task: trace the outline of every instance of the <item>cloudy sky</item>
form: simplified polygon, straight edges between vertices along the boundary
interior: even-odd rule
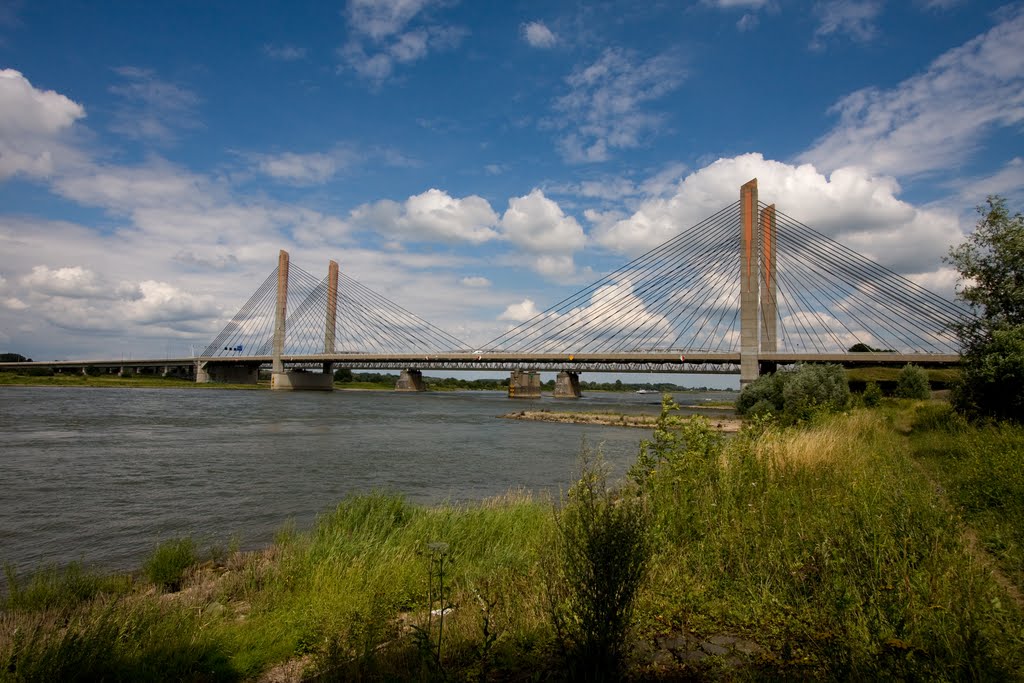
[[[81,3],[0,0],[0,349],[41,359],[180,356],[204,347],[272,270],[281,247],[305,270],[323,274],[331,257],[350,275],[475,347],[737,199],[740,184],[757,176],[761,199],[939,293],[951,294],[955,279],[941,258],[975,223],[974,207],[995,192],[1024,205],[1024,5],[952,0],[696,0],[692,2],[475,2],[452,0],[364,0],[287,4],[265,2]]]

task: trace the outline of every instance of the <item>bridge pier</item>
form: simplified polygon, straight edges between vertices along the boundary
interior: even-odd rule
[[[427,390],[422,379],[422,371],[415,369],[406,369],[401,371],[399,379],[396,382],[395,391],[402,392],[422,392]]]
[[[508,392],[508,398],[541,399],[541,390],[540,373],[536,371],[520,370],[511,370]]]
[[[271,389],[286,391],[333,391],[333,374],[309,372],[298,370],[290,370],[285,372],[274,372],[271,376]]]
[[[196,383],[219,383],[242,384],[258,384],[259,366],[251,364],[219,365],[210,365],[201,362],[196,369]]]
[[[579,380],[579,373],[570,371],[563,371],[558,374],[556,378],[553,397],[558,398],[570,398],[575,399],[581,397],[581,392]]]

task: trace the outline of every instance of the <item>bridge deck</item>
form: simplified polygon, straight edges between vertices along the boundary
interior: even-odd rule
[[[395,354],[358,353],[283,355],[282,362],[292,366],[315,365],[329,362],[341,367],[374,369],[469,370],[509,370],[516,369],[621,372],[644,371],[677,372],[720,372],[735,373],[739,371],[740,354],[696,351],[606,353],[498,353],[481,351],[476,352],[413,353]],[[826,362],[852,366],[902,366],[910,362],[925,367],[959,366],[960,356],[955,354],[883,353],[833,353],[827,354],[775,352],[758,354],[758,360],[783,365],[804,362]],[[206,365],[263,365],[272,363],[271,355],[239,356],[234,357],[113,360],[74,360],[13,363],[0,363],[0,371],[36,368],[125,368],[194,366],[198,361]]]

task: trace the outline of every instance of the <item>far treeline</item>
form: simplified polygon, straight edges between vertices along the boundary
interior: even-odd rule
[[[693,391],[718,391],[718,389],[703,387],[685,387],[670,383],[623,383],[620,379],[613,382],[596,382],[580,381],[581,390],[598,391],[619,391],[624,392],[644,390],[654,393]],[[428,389],[437,390],[504,390],[508,388],[509,378],[498,379],[490,378],[468,380],[460,378],[439,378],[424,376],[423,381]],[[369,384],[393,386],[399,378],[397,374],[369,372],[354,372],[350,369],[345,368],[334,371],[334,381],[339,384]],[[551,379],[541,384],[544,389],[554,391],[555,380]]]

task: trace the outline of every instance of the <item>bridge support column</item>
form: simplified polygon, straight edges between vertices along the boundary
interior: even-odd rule
[[[508,398],[541,399],[541,390],[540,373],[536,371],[518,370],[511,371],[508,392]]]
[[[570,398],[575,399],[581,397],[581,392],[579,380],[579,373],[568,371],[560,371],[556,378],[553,396],[556,398]]]
[[[400,376],[395,385],[395,391],[404,392],[422,392],[426,390],[422,377],[422,371],[414,369],[406,369],[401,371]]]
[[[741,363],[740,383],[741,389],[758,378],[759,330],[758,326],[759,308],[759,263],[758,234],[755,228],[758,206],[757,178],[742,185],[740,193],[741,222],[740,227],[740,333],[741,341],[740,357]]]
[[[331,259],[329,263],[327,298],[327,306],[325,322],[324,354],[335,354],[336,317],[339,264]],[[333,377],[333,363],[327,362],[323,364],[323,373]]]
[[[283,391],[333,391],[333,376],[329,374],[313,372],[307,372],[300,370],[292,370],[285,372],[276,372],[271,374],[271,389]]]
[[[250,364],[219,365],[209,365],[205,363],[199,363],[196,368],[196,383],[258,384],[259,366]]]

